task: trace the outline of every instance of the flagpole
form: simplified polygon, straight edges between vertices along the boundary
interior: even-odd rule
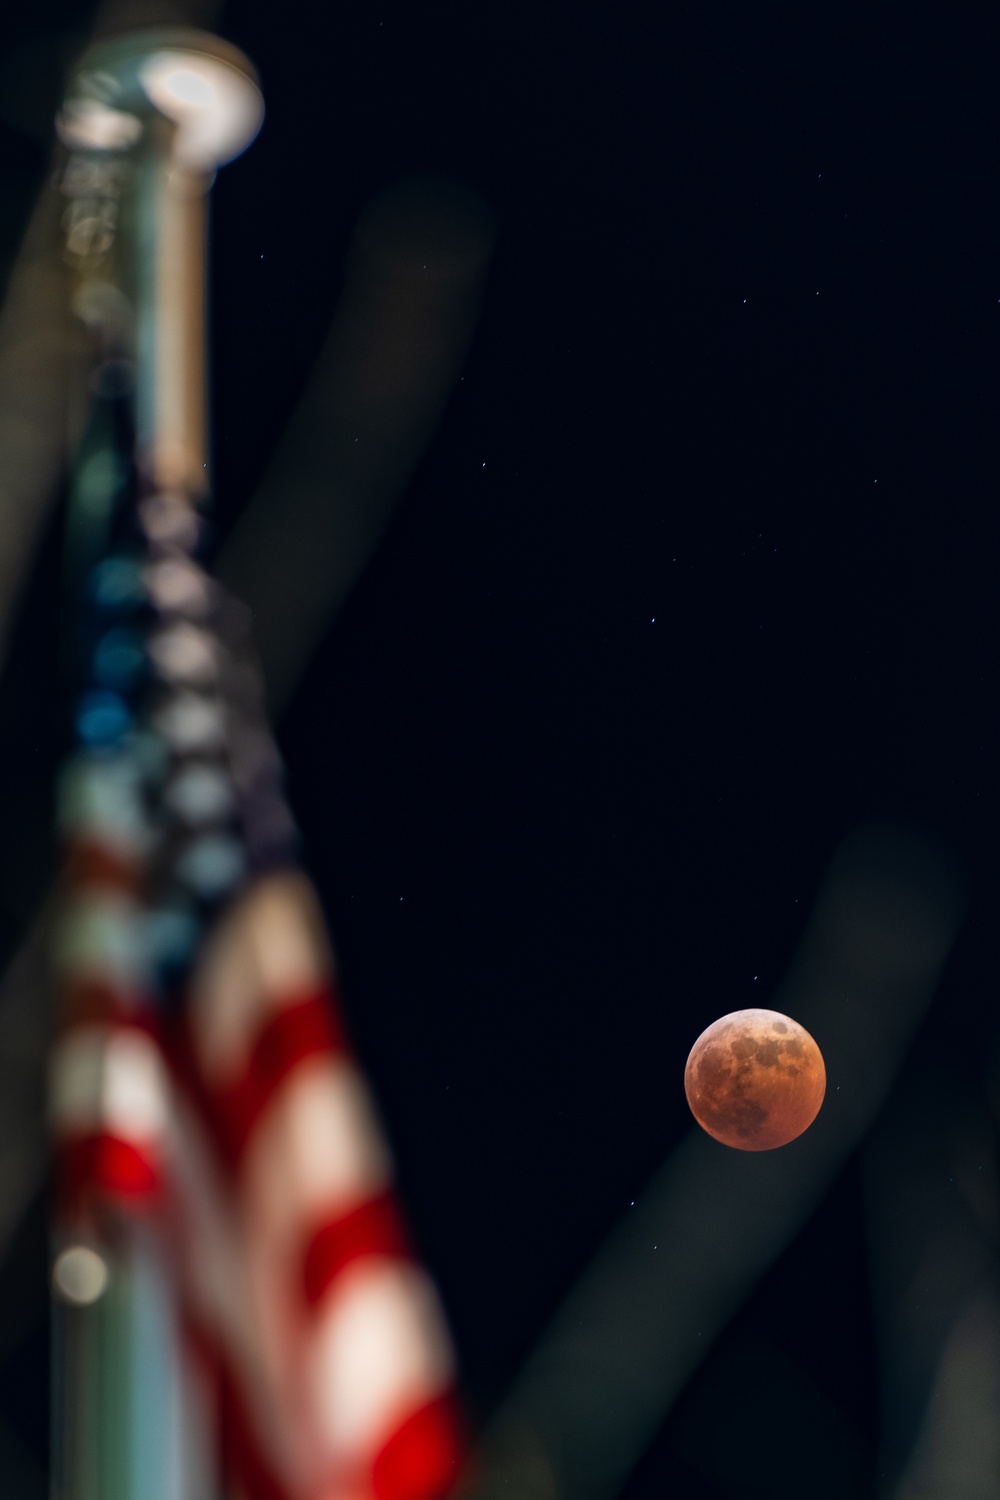
[[[206,199],[217,168],[243,151],[259,130],[264,109],[253,69],[237,50],[218,38],[187,30],[139,32],[103,43],[83,55],[72,78],[57,126],[68,153],[61,177],[67,259],[75,272],[74,308],[93,336],[92,417],[71,481],[67,573],[78,605],[91,594],[114,537],[129,528],[136,505],[164,503],[195,513],[209,493],[205,384]],[[168,1269],[148,1216],[81,1203],[76,1181],[55,1210],[52,1493],[56,1500],[189,1500],[190,1478],[178,1440],[183,1404],[177,1325]],[[143,875],[145,811],[127,762],[137,753],[133,736],[102,729],[100,714],[129,716],[127,696],[95,690],[88,680],[77,719],[82,744],[67,779],[75,788],[117,775],[113,806],[91,792],[68,793],[72,840],[100,853],[101,874],[69,877],[61,978],[71,1021],[94,1003],[111,1020],[130,1017],[149,1002],[149,975],[144,970]],[[52,1094],[57,1134],[72,1137],[82,1074]],[[92,649],[95,630],[83,624],[79,656]],[[85,679],[94,676],[91,659],[83,663]]]

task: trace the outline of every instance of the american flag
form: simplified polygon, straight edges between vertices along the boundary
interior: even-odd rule
[[[62,780],[61,815],[66,851],[63,909],[56,954],[63,1020],[52,1060],[50,1093],[58,1172],[53,1284],[64,1306],[57,1483],[69,1499],[158,1494],[175,1500],[434,1500],[455,1483],[463,1451],[451,1349],[433,1285],[416,1258],[393,1194],[391,1158],[364,1078],[345,1036],[334,961],[317,899],[300,863],[244,615],[198,563],[202,522],[185,495],[144,494],[134,477],[119,495],[110,546],[85,571],[84,641],[89,680],[77,712],[78,749]],[[92,442],[128,450],[115,387],[96,403]],[[114,1411],[127,1413],[111,1441],[90,1434]],[[140,1412],[139,1387],[155,1393]]]

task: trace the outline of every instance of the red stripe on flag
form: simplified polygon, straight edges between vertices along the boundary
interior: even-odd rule
[[[232,1159],[236,1164],[242,1156],[254,1126],[277,1090],[297,1064],[310,1057],[340,1050],[343,1043],[334,1015],[331,997],[324,993],[282,1008],[269,1018],[255,1040],[246,1071],[237,1082],[214,1093],[214,1105]]]
[[[161,1177],[153,1155],[118,1137],[105,1133],[73,1138],[59,1144],[59,1159],[64,1190],[72,1200],[92,1189],[133,1202],[152,1197],[161,1188]]]
[[[383,1255],[395,1258],[409,1258],[410,1252],[399,1215],[390,1196],[386,1194],[361,1205],[349,1213],[327,1222],[317,1229],[309,1240],[303,1259],[303,1284],[307,1301],[312,1307],[317,1304],[338,1274],[351,1261],[366,1255]]]
[[[446,1395],[425,1406],[408,1418],[383,1447],[376,1458],[372,1473],[372,1488],[376,1500],[438,1500],[451,1488],[458,1476],[464,1450],[462,1425],[454,1398]]]
[[[188,1027],[184,1024],[170,1037],[170,1057],[176,1073],[199,1102],[222,1155],[234,1171],[238,1167],[256,1123],[282,1083],[299,1063],[309,1058],[343,1052],[345,1043],[332,992],[326,990],[282,1006],[268,1017],[253,1042],[247,1064],[237,1079],[218,1087],[204,1079]]]

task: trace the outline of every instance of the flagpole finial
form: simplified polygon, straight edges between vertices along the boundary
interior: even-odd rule
[[[201,501],[211,489],[205,411],[205,328],[206,194],[218,168],[238,156],[255,138],[263,122],[264,106],[254,67],[236,47],[208,33],[176,28],[139,31],[97,43],[83,54],[71,77],[56,129],[73,157],[82,158],[80,201],[74,208],[87,249],[95,247],[94,226],[109,244],[118,232],[126,251],[125,283],[135,303],[136,441],[144,482],[156,491],[177,491]],[[97,205],[109,215],[106,225],[91,203],[93,177],[118,172],[117,203]],[[102,288],[109,279],[106,266],[90,267]]]
[[[72,149],[119,150],[133,146],[147,130],[150,118],[161,117],[172,124],[174,163],[195,172],[210,173],[242,153],[258,134],[264,118],[264,105],[255,68],[236,47],[210,34],[183,28],[143,30],[98,43],[83,54],[74,72],[56,125],[62,138]]]

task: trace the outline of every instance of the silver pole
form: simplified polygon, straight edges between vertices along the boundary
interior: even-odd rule
[[[196,31],[140,32],[101,44],[80,59],[57,124],[69,153],[62,177],[66,255],[76,274],[75,309],[94,336],[93,390],[100,396],[129,390],[136,449],[129,460],[138,497],[168,495],[194,506],[205,503],[209,486],[205,409],[205,290],[206,198],[217,168],[243,151],[263,122],[263,104],[252,67],[234,47]],[[152,1223],[110,1208],[82,1222],[57,1222],[53,1285],[56,1301],[53,1342],[53,1495],[56,1500],[206,1500],[206,1476],[186,1450],[181,1342],[169,1266]],[[101,558],[125,492],[121,458],[95,405],[96,431],[81,451],[72,488],[69,540],[80,572]],[[141,968],[141,910],[135,907],[136,947]]]

